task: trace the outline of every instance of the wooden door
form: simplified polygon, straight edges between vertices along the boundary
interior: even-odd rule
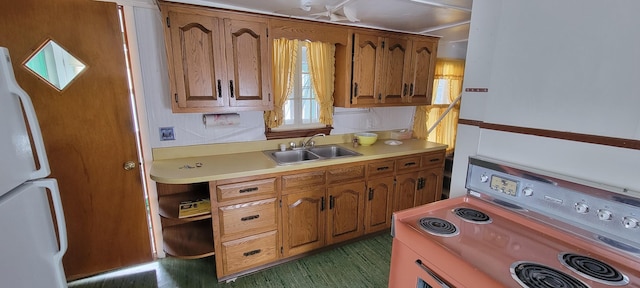
[[[384,50],[384,73],[381,81],[384,85],[382,89],[382,102],[386,104],[398,104],[403,102],[407,96],[409,91],[409,83],[405,82],[405,76],[408,71],[405,67],[410,64],[411,50],[411,44],[410,40],[404,37],[399,36],[386,38]]]
[[[440,200],[442,192],[443,182],[443,168],[434,168],[423,171],[420,177],[422,179],[420,184],[419,189],[416,194],[416,201],[415,205],[417,206],[426,204]]]
[[[382,68],[382,38],[377,35],[364,34],[356,32],[353,36],[353,77],[351,90],[352,96],[351,101],[353,106],[360,105],[364,105],[378,103],[381,96],[379,89],[379,79]]]
[[[365,214],[364,218],[365,224],[365,233],[369,233],[386,229],[391,226],[391,218],[393,198],[392,200],[394,185],[394,176],[374,179],[367,182],[367,200],[365,204]]]
[[[50,176],[58,180],[68,233],[68,249],[62,261],[68,279],[74,279],[99,272],[152,260],[144,197],[139,169],[125,170],[122,165],[129,160],[138,163],[134,122],[131,112],[125,57],[117,7],[115,3],[80,0],[58,0],[54,1],[23,0],[21,1],[0,1],[0,45],[8,48],[12,57],[17,81],[32,99],[41,128],[52,172]],[[26,69],[22,64],[49,37],[86,65],[85,70],[62,91],[57,90]]]
[[[393,212],[406,209],[414,207],[416,191],[419,177],[421,172],[417,171],[415,172],[401,174],[396,176],[396,187],[394,203],[394,207]]]
[[[436,57],[437,44],[437,40],[413,40],[411,48],[411,62],[408,66],[407,80],[404,82],[409,84],[408,100],[412,103],[427,105],[431,104],[434,78],[433,79],[434,73]]]
[[[336,243],[357,237],[363,235],[364,231],[362,224],[364,212],[364,195],[365,185],[364,181],[350,183],[332,187],[327,189],[329,200],[329,208],[327,218],[328,244]]]
[[[307,191],[284,195],[282,197],[282,201],[283,251],[283,256],[286,257],[310,251],[324,246],[326,201],[325,197],[325,190],[323,186],[322,188],[310,189]]]
[[[225,99],[229,93],[228,89],[222,89],[223,84],[227,82],[225,67],[226,63],[224,59],[224,40],[221,36],[221,32],[218,18],[188,13],[181,13],[169,10],[165,23],[169,32],[165,36],[169,38],[171,45],[167,45],[168,54],[171,58],[168,62],[171,86],[173,112],[205,112],[201,108],[226,106]]]
[[[271,98],[271,51],[267,35],[267,21],[249,21],[233,19],[224,19],[226,44],[226,51],[228,82],[226,87],[230,93],[229,98],[230,106],[239,108],[244,107],[254,110],[261,109],[270,111],[273,107],[273,102]]]

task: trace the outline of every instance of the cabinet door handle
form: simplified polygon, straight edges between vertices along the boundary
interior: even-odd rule
[[[230,80],[230,97],[233,98],[234,98],[234,89],[233,80]]]
[[[221,80],[219,79],[218,78],[217,82],[218,98],[222,98],[221,89],[222,89],[221,84]]]
[[[247,188],[239,190],[239,193],[246,193],[256,191],[258,190],[258,187],[250,187],[252,188]]]
[[[330,204],[328,205],[330,205],[329,209],[333,209],[335,204],[334,198],[335,199],[331,194],[330,196],[330,202],[329,200]]]
[[[413,96],[413,94],[414,86],[412,82],[410,85],[409,95],[412,96]]]
[[[325,209],[325,197],[321,197],[321,211],[324,211]]]
[[[405,82],[403,89],[403,97],[407,95],[407,85]]]
[[[378,97],[378,101],[379,99],[381,101],[382,98],[381,93],[379,93]]]
[[[358,95],[358,83],[354,83],[354,96],[357,97]]]
[[[443,280],[430,269],[424,265],[422,261],[419,259],[418,258],[415,262],[416,266],[417,265],[423,270],[431,276],[435,281],[439,283],[441,288],[449,288],[453,287],[448,283]]]
[[[246,257],[251,256],[257,254],[261,252],[261,249],[255,249],[257,250],[247,251],[249,252],[245,252],[242,254]]]
[[[261,216],[258,215],[253,215],[249,216],[243,217],[242,216],[241,221],[247,221],[257,219]]]
[[[380,171],[386,170],[390,168],[387,166],[383,166],[385,167],[378,167],[377,170]]]
[[[416,163],[414,162],[408,162],[403,165],[406,167],[416,165]]]
[[[369,188],[368,200],[370,201],[373,200],[374,194],[374,190],[373,188]]]

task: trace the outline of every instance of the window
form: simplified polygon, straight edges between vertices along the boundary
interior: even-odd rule
[[[274,109],[265,113],[265,134],[268,139],[278,139],[309,136],[319,133],[329,134],[333,120],[333,96],[334,88],[333,77],[335,73],[335,45],[330,43],[316,42],[310,42],[281,38],[273,40],[273,52]]]
[[[435,92],[434,92],[432,105],[436,105],[443,104],[447,105],[451,103],[451,101],[449,95],[449,81],[446,79],[439,79],[438,81],[434,81],[437,86],[434,87]]]
[[[322,127],[325,126],[319,122],[319,107],[314,90],[312,86],[312,77],[307,60],[307,48],[301,40],[298,46],[298,54],[292,91],[288,96],[283,106],[284,114],[284,124],[275,130],[281,130],[302,129]]]

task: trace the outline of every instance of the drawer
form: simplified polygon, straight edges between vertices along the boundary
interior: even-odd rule
[[[325,170],[317,170],[319,171],[314,171],[302,173],[286,175],[282,176],[282,191],[304,188],[319,186],[325,185]]]
[[[218,208],[218,212],[220,224],[220,232],[222,240],[241,237],[248,235],[277,229],[277,219],[276,214],[278,202],[276,198],[272,198],[263,200],[221,207]]]
[[[405,157],[397,159],[396,160],[396,172],[398,173],[408,171],[413,171],[418,169],[422,166],[420,165],[421,161],[421,155],[414,155],[416,156]]]
[[[331,185],[337,183],[342,183],[364,179],[365,175],[365,170],[364,165],[359,165],[355,166],[343,166],[332,168],[327,170],[327,184]]]
[[[392,175],[395,169],[395,161],[393,160],[387,160],[383,161],[379,161],[367,164],[368,177],[377,176],[383,176]]]
[[[243,182],[219,185],[216,187],[217,201],[220,202],[239,200],[247,198],[254,199],[275,197],[276,193],[276,178],[266,178],[268,179],[263,179]]]
[[[222,243],[222,262],[224,266],[224,274],[226,275],[234,273],[277,260],[277,230],[268,232]]]
[[[445,155],[445,151],[441,151],[443,152],[431,153],[423,154],[422,159],[422,167],[426,168],[430,168],[443,167],[444,163]]]

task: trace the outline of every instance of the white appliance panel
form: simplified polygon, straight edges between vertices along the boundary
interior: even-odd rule
[[[0,124],[0,150],[2,157],[0,163],[0,196],[28,180],[43,178],[51,174],[43,143],[37,118],[30,99],[26,93],[17,85],[8,51],[5,47],[0,47]],[[33,131],[32,136],[41,168],[37,171],[36,169],[26,124]]]
[[[0,286],[16,288],[49,287],[67,287],[61,260],[67,248],[66,229],[56,180],[52,179],[45,179],[27,182],[7,193],[0,200],[0,231],[2,231],[0,250]],[[47,188],[50,192],[56,215],[61,215],[55,217],[60,237],[58,241],[54,228],[47,195]]]

